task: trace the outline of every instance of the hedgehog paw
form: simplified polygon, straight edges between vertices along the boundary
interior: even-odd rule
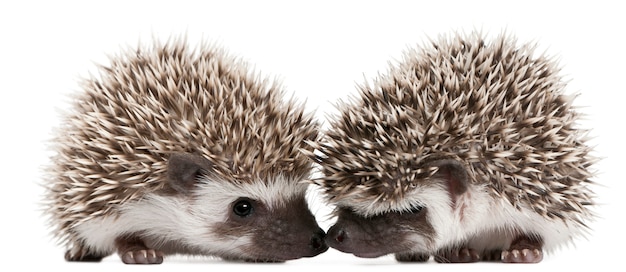
[[[543,254],[541,250],[537,249],[514,249],[512,250],[503,250],[501,256],[502,262],[507,263],[536,263],[540,262],[543,258]]]
[[[439,263],[466,263],[477,262],[481,260],[480,254],[476,250],[469,248],[460,248],[458,249],[454,249],[441,251],[439,254],[435,255],[435,261]]]
[[[398,253],[396,254],[395,255],[395,259],[400,262],[425,262],[429,260],[430,256],[429,254],[415,253]]]
[[[145,244],[139,237],[130,235],[131,236],[118,237],[115,241],[118,251],[119,256],[125,264],[161,264],[163,261],[163,252],[153,249],[149,249]]]
[[[141,249],[143,250],[130,251],[124,252],[121,256],[122,261],[126,264],[161,264],[163,261],[163,253],[159,251],[152,249]]]
[[[502,262],[507,263],[537,263],[543,260],[542,245],[542,240],[536,237],[531,237],[526,235],[522,235],[516,239],[512,242],[510,248],[507,250],[503,250],[501,254],[501,258]]]

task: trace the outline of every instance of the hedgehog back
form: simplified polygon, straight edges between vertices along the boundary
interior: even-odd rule
[[[565,84],[559,75],[555,62],[547,57],[534,55],[534,47],[528,44],[518,45],[513,38],[503,35],[489,43],[478,33],[466,36],[442,37],[419,49],[407,50],[403,60],[377,79],[372,86],[366,85],[360,86],[360,96],[339,106],[339,116],[330,122],[330,129],[319,144],[315,145],[321,152],[315,156],[325,175],[316,182],[325,189],[329,201],[340,201],[344,198],[365,203],[386,203],[391,206],[418,184],[434,173],[426,166],[429,162],[442,159],[452,159],[463,162],[473,184],[486,184],[493,194],[519,208],[526,207],[548,217],[568,217],[577,221],[580,214],[588,215],[587,205],[591,204],[591,192],[585,185],[591,183],[592,174],[589,168],[595,159],[589,155],[591,149],[585,143],[587,131],[576,128],[577,113],[571,103],[573,98],[564,93]]]

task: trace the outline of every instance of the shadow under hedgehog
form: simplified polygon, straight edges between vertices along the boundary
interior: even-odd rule
[[[53,150],[56,154],[47,170],[46,189],[47,214],[54,229],[54,236],[68,248],[65,258],[69,261],[97,261],[117,251],[125,264],[158,264],[166,254],[211,255],[230,260],[277,262],[318,255],[329,249],[324,240],[324,231],[320,229],[305,200],[305,196],[312,163],[300,150],[312,149],[304,142],[317,140],[318,123],[293,99],[283,100],[280,86],[249,71],[245,63],[227,55],[222,49],[204,44],[192,50],[181,40],[164,43],[155,42],[152,46],[128,51],[111,59],[111,65],[100,67],[99,78],[93,77],[82,82],[83,92],[77,95],[54,140]]]
[[[588,130],[576,128],[578,115],[572,103],[574,97],[566,95],[557,64],[544,56],[535,57],[532,44],[518,45],[512,36],[502,35],[490,41],[479,33],[443,36],[420,49],[408,50],[401,61],[374,82],[360,87],[360,97],[338,105],[339,114],[329,121],[329,129],[319,142],[309,142],[317,151],[308,153],[321,167],[323,176],[314,181],[324,193],[327,202],[334,205],[337,222],[328,230],[326,241],[332,248],[361,257],[372,258],[389,254],[404,262],[424,262],[433,256],[436,262],[472,262],[487,260],[511,263],[536,263],[542,260],[544,251],[549,252],[585,234],[589,229],[586,222],[593,219],[592,166],[597,160],[589,154],[593,150],[585,143]]]

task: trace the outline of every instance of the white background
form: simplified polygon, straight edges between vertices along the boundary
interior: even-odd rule
[[[624,8],[606,1],[592,1],[586,4],[527,1],[507,4],[502,1],[417,1],[345,2],[317,0],[308,2],[168,1],[24,1],[0,4],[0,77],[1,163],[0,266],[34,267],[51,271],[71,271],[125,269],[149,269],[167,271],[178,269],[205,271],[242,270],[294,271],[300,269],[416,270],[427,269],[452,270],[520,270],[595,269],[623,271],[624,222],[624,187],[622,164],[625,91]],[[42,190],[37,184],[40,180],[40,167],[47,162],[49,154],[44,145],[58,121],[57,109],[65,107],[65,94],[79,90],[77,80],[95,71],[95,63],[106,63],[108,54],[116,54],[120,49],[185,33],[192,44],[205,40],[217,42],[234,54],[245,59],[265,75],[280,79],[286,89],[300,99],[323,120],[327,113],[334,113],[333,103],[356,92],[355,85],[386,70],[388,61],[399,58],[402,51],[432,37],[455,30],[468,32],[475,28],[495,36],[505,30],[523,41],[537,41],[540,49],[559,57],[564,76],[569,79],[568,92],[581,92],[576,102],[587,116],[582,125],[591,128],[596,155],[604,158],[596,167],[600,218],[591,224],[594,230],[589,237],[546,257],[543,263],[533,266],[484,263],[463,265],[427,264],[398,264],[390,257],[362,259],[332,250],[315,258],[295,260],[282,264],[236,264],[218,260],[170,258],[161,266],[141,267],[122,265],[117,256],[109,257],[99,264],[67,263],[63,260],[64,250],[53,243],[39,211]],[[328,209],[314,197],[311,205],[324,229],[333,222],[326,219]]]

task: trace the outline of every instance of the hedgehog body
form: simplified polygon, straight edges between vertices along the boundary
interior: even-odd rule
[[[579,115],[572,103],[574,97],[564,93],[565,86],[554,61],[544,56],[536,56],[532,45],[517,43],[513,37],[503,35],[489,42],[481,33],[440,38],[422,48],[407,51],[402,61],[376,80],[372,86],[366,84],[360,87],[360,96],[338,106],[340,114],[329,122],[329,129],[320,141],[312,144],[318,151],[309,154],[320,164],[323,176],[315,181],[325,194],[327,201],[336,206],[337,222],[328,232],[327,243],[339,250],[364,257],[375,257],[393,253],[399,261],[425,261],[432,255],[439,262],[466,262],[493,259],[509,262],[539,262],[543,257],[542,250],[551,251],[588,231],[586,222],[592,218],[593,193],[589,187],[593,176],[591,168],[595,160],[590,154],[591,148],[585,144],[587,131],[576,127]]]
[[[110,66],[100,66],[100,77],[85,80],[83,86],[54,141],[54,149],[57,153],[48,171],[47,190],[48,212],[56,237],[68,247],[66,260],[98,260],[117,251],[125,263],[161,263],[164,254],[212,255],[228,259],[259,261],[281,261],[316,255],[326,250],[321,230],[307,206],[305,194],[312,164],[299,150],[309,148],[303,143],[317,138],[318,125],[299,103],[293,100],[283,100],[281,87],[248,70],[245,63],[230,56],[216,46],[204,44],[193,50],[182,40],[129,51],[112,58]]]

